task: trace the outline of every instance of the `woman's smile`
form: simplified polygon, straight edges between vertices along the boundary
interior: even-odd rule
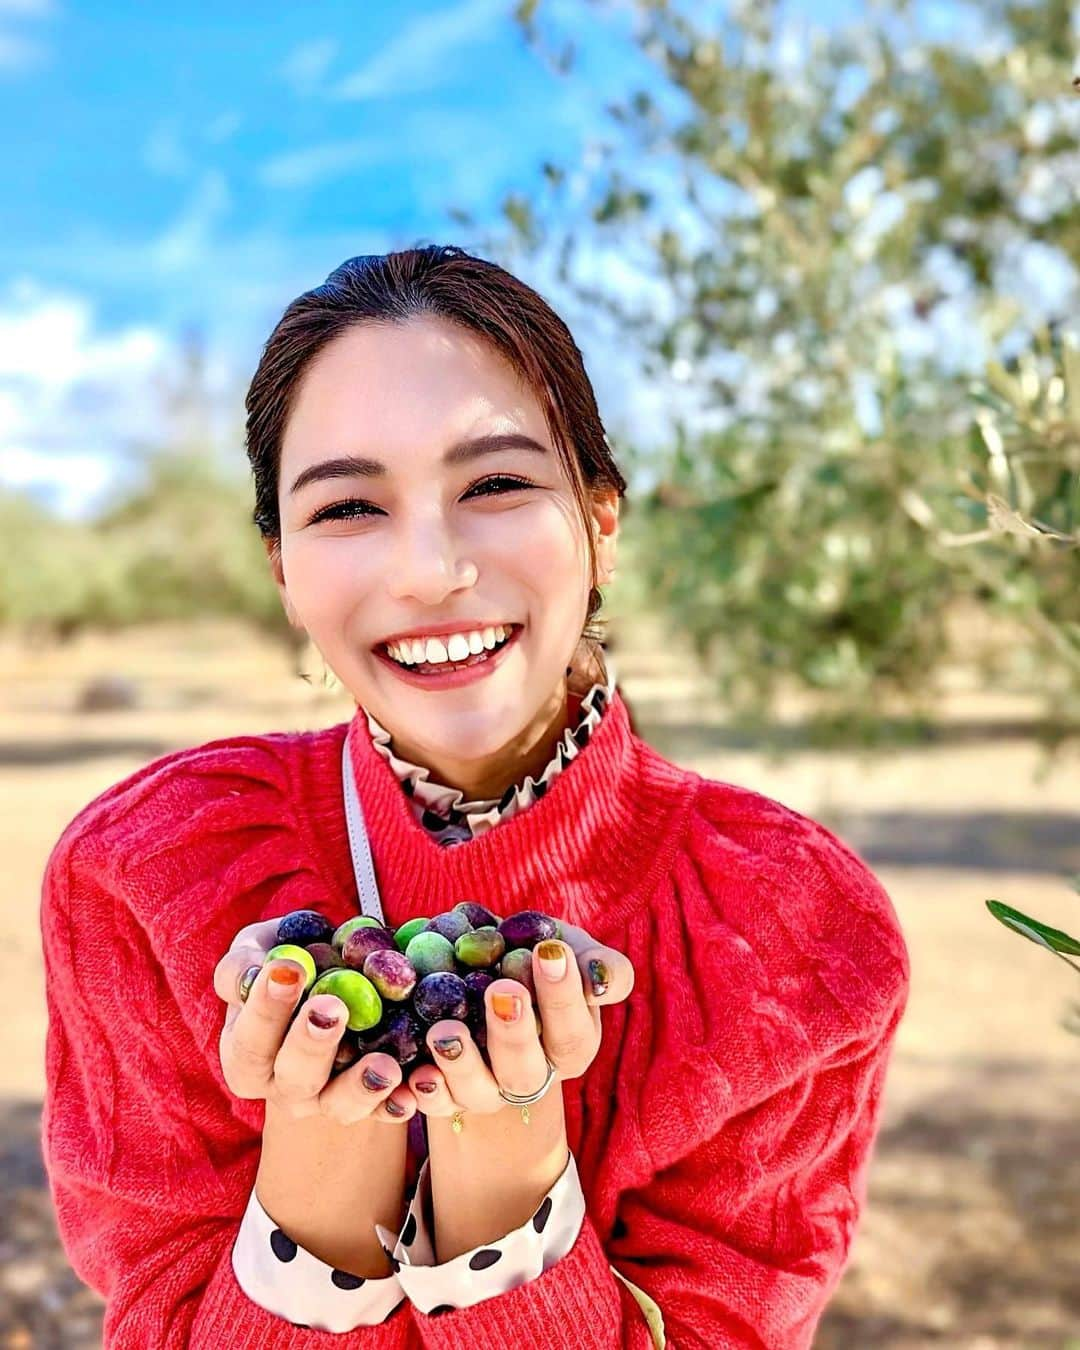
[[[392,658],[380,647],[375,650],[380,662],[406,683],[426,690],[452,689],[490,677],[504,662],[508,653],[515,648],[523,628],[516,624],[509,637],[499,646],[470,655],[461,662],[447,662],[442,669],[422,663],[419,668],[411,668]]]

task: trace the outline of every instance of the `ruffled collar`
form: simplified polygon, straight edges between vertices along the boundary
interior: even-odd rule
[[[373,748],[386,761],[407,796],[415,819],[443,846],[467,842],[543,797],[558,774],[585,748],[614,696],[617,681],[614,664],[609,655],[603,662],[607,680],[595,682],[583,696],[570,692],[571,718],[552,757],[538,777],[529,774],[520,782],[509,786],[501,798],[464,800],[464,792],[432,779],[430,769],[402,758],[393,751],[391,733],[366,710],[362,709],[370,733]]]

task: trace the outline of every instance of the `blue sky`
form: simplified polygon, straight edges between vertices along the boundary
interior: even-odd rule
[[[574,75],[561,79],[531,50],[511,18],[511,0],[402,0],[394,6],[334,2],[292,6],[198,0],[166,6],[108,0],[0,0],[0,147],[5,177],[0,202],[0,480],[52,499],[69,515],[89,513],[119,469],[124,444],[152,436],[160,371],[174,361],[184,330],[197,325],[210,345],[212,380],[222,393],[220,436],[235,439],[236,390],[250,378],[261,344],[289,299],[318,282],[346,256],[430,240],[477,245],[447,214],[456,205],[490,229],[506,192],[534,193],[543,159],[574,165],[605,126],[604,104],[658,77],[632,40],[628,5],[544,0],[545,27],[576,42]],[[664,438],[672,391],[633,382],[630,368],[560,300],[558,283],[540,262],[519,269],[567,318],[584,352],[609,429],[631,422],[643,440]],[[856,0],[791,0],[791,40],[797,47],[809,23],[857,17]],[[598,275],[628,295],[648,296],[657,289],[618,254],[592,260]],[[696,0],[701,20],[730,7]]]

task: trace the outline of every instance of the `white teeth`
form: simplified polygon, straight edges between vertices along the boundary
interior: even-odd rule
[[[428,663],[440,663],[449,660],[446,648],[443,643],[439,638],[429,638],[426,643],[425,660]]]
[[[389,655],[401,664],[410,665],[421,663],[437,664],[463,661],[470,655],[476,655],[493,648],[509,638],[513,630],[511,626],[498,625],[463,633],[453,634],[444,640],[434,637],[426,639],[407,639],[395,644],[389,644],[386,649]]]

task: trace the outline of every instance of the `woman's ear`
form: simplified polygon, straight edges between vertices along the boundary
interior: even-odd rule
[[[594,497],[592,505],[593,528],[595,538],[598,584],[602,585],[612,580],[615,574],[615,563],[619,522],[619,497],[616,489],[610,489]]]
[[[272,575],[278,591],[289,625],[300,631],[306,631],[304,626],[299,620],[290,600],[283,572],[280,549],[280,541],[264,537],[263,542],[266,549]]]

